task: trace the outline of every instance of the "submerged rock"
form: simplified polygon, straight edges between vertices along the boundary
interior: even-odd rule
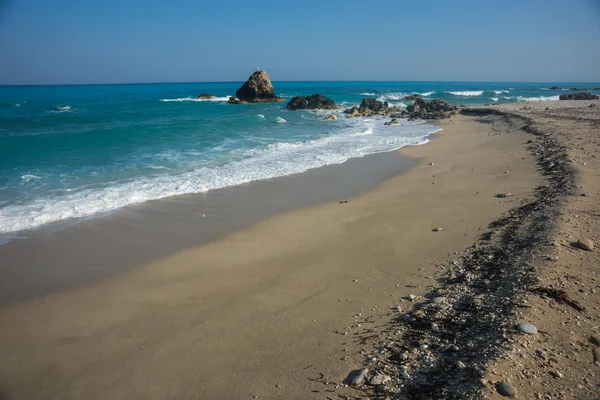
[[[388,126],[393,125],[397,125],[399,123],[397,119],[396,118],[392,118],[391,120],[383,124]]]
[[[249,104],[249,102],[240,100],[230,96],[228,100],[228,104]]]
[[[336,106],[333,100],[330,99],[317,93],[313,95],[307,97],[299,96],[294,97],[287,103],[286,107],[291,110],[306,109],[336,109]]]
[[[339,118],[336,115],[332,114],[329,115],[323,118],[325,120],[336,120]]]
[[[215,97],[214,95],[206,94],[201,94],[197,96],[197,99],[214,99]]]
[[[564,94],[559,96],[560,101],[561,100],[593,100],[598,99],[600,98],[598,95],[594,95],[588,92],[581,92],[583,93]]]
[[[270,78],[266,72],[262,70],[256,70],[249,78],[236,92],[236,96],[239,100],[249,102],[281,102],[286,100],[276,96]]]

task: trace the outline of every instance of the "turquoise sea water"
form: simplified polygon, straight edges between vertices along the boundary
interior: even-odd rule
[[[287,175],[365,155],[394,150],[404,146],[426,143],[428,135],[438,129],[428,123],[403,121],[397,126],[382,126],[387,118],[344,118],[343,109],[358,104],[363,97],[372,97],[405,107],[411,101],[401,101],[405,94],[419,93],[426,98],[441,98],[456,104],[471,104],[558,99],[559,92],[549,90],[553,83],[366,82],[274,82],[277,94],[289,100],[292,96],[320,93],[333,99],[342,108],[335,112],[340,118],[336,121],[324,121],[323,117],[332,112],[287,111],[284,103],[241,105],[227,105],[227,96],[233,95],[242,83],[200,83],[66,86],[0,86],[0,235],[37,227],[50,222],[90,216],[112,211],[127,205],[178,194],[195,193],[261,179]],[[202,101],[194,99],[200,93],[212,93],[217,99]],[[599,87],[599,84],[565,83],[561,87]]]

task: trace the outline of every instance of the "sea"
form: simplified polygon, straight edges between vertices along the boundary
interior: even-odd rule
[[[8,235],[53,223],[104,215],[129,205],[166,197],[200,192],[298,173],[327,165],[344,163],[348,159],[395,150],[405,146],[426,144],[429,136],[439,128],[425,121],[400,120],[400,125],[383,126],[389,118],[373,117],[346,119],[343,109],[359,104],[366,97],[378,99],[403,108],[410,104],[404,97],[411,94],[419,94],[426,99],[440,98],[457,105],[477,105],[489,103],[527,102],[558,99],[559,94],[570,92],[550,90],[552,86],[593,88],[600,85],[589,83],[375,82],[273,82],[276,94],[289,100],[294,96],[319,93],[333,99],[340,108],[336,110],[310,111],[288,111],[283,103],[267,103],[244,105],[231,105],[226,102],[240,86],[241,82],[221,83],[183,83],[45,86],[0,86],[0,235]],[[200,100],[195,97],[202,93],[214,94],[214,99]],[[333,113],[339,120],[327,121],[322,118]]]

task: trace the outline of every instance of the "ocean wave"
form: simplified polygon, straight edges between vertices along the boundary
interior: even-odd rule
[[[365,93],[360,93],[360,95],[365,96],[375,96],[378,94],[374,93],[364,92]]]
[[[516,99],[517,101],[522,102],[544,101],[547,100],[559,100],[559,96],[557,95],[555,96],[547,96],[531,97],[517,96]]]
[[[495,97],[490,97],[491,100],[495,102],[499,101],[499,98]]]
[[[499,94],[508,93],[510,92],[507,90],[493,90],[491,91],[495,94]]]
[[[71,112],[73,111],[72,107],[67,105],[68,106],[58,106],[51,110],[47,112],[54,113],[62,113]]]
[[[479,96],[483,94],[483,91],[449,91],[445,93],[448,93],[457,96],[463,96],[467,97],[474,96]]]
[[[376,100],[384,102],[386,101],[395,100],[400,100],[404,99],[407,95],[407,94],[400,92],[395,92],[393,93],[387,93],[383,94],[376,99]]]
[[[263,119],[265,119],[265,116],[262,114],[258,114],[257,117]]]
[[[275,120],[278,123],[283,123],[287,122],[284,118],[280,117],[276,117]]]
[[[22,175],[21,178],[23,181],[28,182],[33,179],[41,179],[41,177],[36,175],[30,174],[24,174],[26,175]]]
[[[421,96],[426,97],[430,96],[435,93],[436,93],[435,91],[431,91],[429,92],[425,92],[419,93]]]
[[[217,97],[209,99],[201,99],[192,97],[176,98],[170,98],[160,99],[161,102],[187,102],[191,101],[196,102],[203,102],[207,101],[214,102],[224,102],[228,101],[230,96],[227,96],[223,97]]]
[[[392,151],[405,146],[427,143],[426,136],[440,129],[420,121],[410,122],[403,120],[397,126],[383,127],[381,118],[342,120],[346,127],[338,133],[312,140],[264,145],[230,161],[223,165],[210,167],[202,166],[191,170],[166,172],[159,176],[134,178],[128,181],[116,182],[105,188],[92,188],[56,195],[39,196],[27,202],[0,207],[0,234],[39,227],[44,224],[68,219],[88,217],[95,214],[111,212],[128,205],[165,197],[190,193],[198,193],[248,182],[299,173],[322,166],[342,163],[349,159],[382,152]],[[172,158],[172,153],[164,153],[163,157]]]

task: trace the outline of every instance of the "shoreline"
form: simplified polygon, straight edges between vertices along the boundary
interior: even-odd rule
[[[397,150],[350,159],[341,164],[333,164],[300,173],[223,188],[201,193],[172,196],[129,206],[109,214],[72,221],[52,223],[33,230],[19,232],[18,238],[0,245],[0,257],[9,265],[26,266],[27,269],[11,267],[3,271],[4,279],[0,281],[0,306],[31,299],[58,291],[71,289],[126,272],[179,251],[208,244],[276,215],[329,203],[338,203],[374,190],[378,185],[414,167],[420,161],[402,154]],[[427,136],[428,141],[438,137],[439,130]],[[96,259],[89,259],[90,254],[95,255]],[[111,253],[104,252],[110,247]]]
[[[76,398],[83,387],[90,397],[130,398],[134,395],[159,399],[175,395],[211,398],[305,398],[309,389],[327,392],[319,375],[328,382],[340,382],[352,367],[362,363],[363,355],[357,356],[362,342],[353,340],[357,321],[365,328],[392,313],[384,305],[395,307],[416,287],[429,285],[437,265],[458,249],[467,247],[485,225],[511,208],[523,196],[527,196],[537,179],[532,156],[522,146],[527,135],[499,135],[487,126],[461,116],[440,124],[444,127],[438,138],[427,145],[401,149],[401,153],[421,159],[415,167],[378,185],[375,189],[351,199],[348,204],[327,203],[270,217],[207,245],[185,250],[84,287],[70,289],[0,309],[0,340],[11,345],[1,350],[5,364],[0,370],[0,391],[16,397],[38,398],[48,391],[61,398]],[[502,201],[493,197],[499,191],[510,190],[516,196]],[[369,310],[377,317],[364,320]],[[35,386],[29,380],[36,375]],[[510,173],[503,173],[510,164]]]

